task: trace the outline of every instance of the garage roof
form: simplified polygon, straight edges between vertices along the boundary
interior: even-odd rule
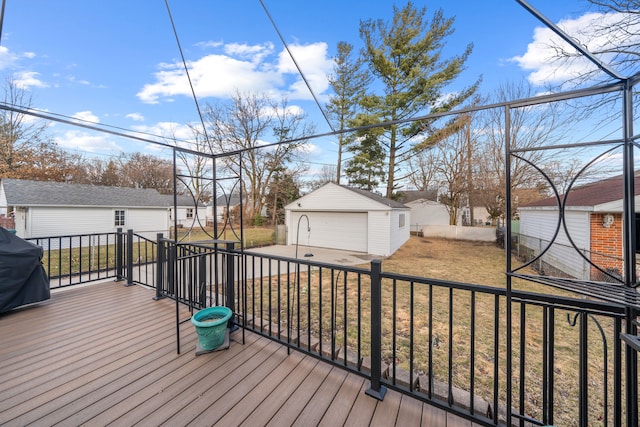
[[[285,209],[298,210],[305,201],[315,200],[316,210],[320,209],[329,211],[334,210],[344,210],[349,205],[354,208],[358,205],[362,205],[362,202],[357,202],[357,200],[366,200],[375,202],[375,204],[369,206],[378,206],[377,210],[384,206],[385,210],[396,209],[410,210],[410,208],[399,202],[368,191],[343,185],[340,185],[330,182],[286,206]],[[350,192],[361,196],[361,198],[351,196]],[[321,197],[327,200],[321,200],[321,205],[318,204]],[[309,206],[302,206],[304,209]],[[358,209],[363,206],[357,206]]]

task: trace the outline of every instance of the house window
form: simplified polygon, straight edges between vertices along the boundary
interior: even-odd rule
[[[186,218],[189,218],[187,219],[193,218],[193,208],[187,208],[186,213]]]
[[[125,226],[125,210],[115,210],[114,213],[114,224],[116,227],[120,227]]]
[[[405,227],[405,214],[400,214],[399,217],[399,228],[401,228]]]

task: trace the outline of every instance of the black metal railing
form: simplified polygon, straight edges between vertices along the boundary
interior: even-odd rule
[[[49,272],[56,268],[59,287],[109,277],[156,288],[156,298],[173,298],[176,302],[176,328],[178,352],[180,348],[180,324],[189,318],[181,318],[179,307],[186,304],[190,313],[208,306],[225,305],[233,310],[232,326],[251,331],[371,380],[366,393],[381,400],[387,388],[396,390],[483,425],[623,425],[627,412],[639,402],[630,402],[625,392],[636,380],[628,374],[626,361],[633,349],[619,339],[639,313],[636,299],[633,308],[611,302],[540,294],[384,272],[380,261],[372,261],[368,269],[325,264],[303,257],[296,259],[265,255],[236,249],[233,242],[177,243],[158,234],[156,241],[122,230],[105,235],[69,236],[33,240],[46,248],[44,261]],[[78,265],[68,264],[71,256]],[[71,255],[58,255],[67,249]]]
[[[126,280],[128,284],[142,284],[154,287],[156,273],[155,268],[157,256],[157,242],[135,233],[131,230],[125,231],[119,229],[115,232],[71,235],[47,237],[26,238],[43,249],[42,263],[48,276],[51,289],[59,288],[112,278],[119,280]]]
[[[179,299],[196,307],[223,304],[233,309],[235,324],[334,365],[367,378],[372,382],[366,393],[382,400],[386,388],[397,390],[483,425],[511,424],[516,425],[578,424],[583,425],[620,425],[631,402],[626,402],[624,390],[629,380],[622,362],[628,349],[621,345],[620,334],[624,329],[625,307],[611,303],[514,291],[509,296],[506,289],[408,276],[383,272],[379,261],[372,262],[369,269],[324,264],[305,259],[294,259],[244,252],[218,243],[203,247],[195,245],[175,245],[167,240],[166,245],[174,248],[173,286]],[[506,314],[510,303],[512,318],[509,330]],[[507,352],[507,334],[511,334],[511,353]],[[212,295],[221,296],[221,300],[211,300]]]
[[[98,233],[94,234],[86,234],[33,238],[25,239],[43,248],[43,257],[42,262],[50,281],[51,288],[64,287],[117,276],[117,253],[118,233]]]

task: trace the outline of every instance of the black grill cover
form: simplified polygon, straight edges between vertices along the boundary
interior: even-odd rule
[[[41,263],[43,252],[42,248],[18,237],[0,226],[0,313],[5,312],[20,306],[46,300],[50,298],[49,282],[45,270]]]

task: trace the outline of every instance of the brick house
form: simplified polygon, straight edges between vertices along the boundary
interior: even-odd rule
[[[560,200],[565,201],[564,222],[560,222],[559,208],[556,198],[552,197],[519,207],[520,219],[520,227],[519,246],[528,259],[545,251],[537,265],[543,274],[570,277],[586,280],[611,280],[606,274],[591,265],[588,260],[613,276],[621,276],[624,270],[623,261],[623,178],[621,175],[574,188],[566,195],[561,195]],[[635,195],[640,195],[640,172],[635,175]],[[640,207],[639,198],[635,199],[637,213]],[[558,233],[553,243],[550,243],[557,229]],[[636,212],[636,225],[640,217]],[[640,227],[636,226],[636,234]]]

